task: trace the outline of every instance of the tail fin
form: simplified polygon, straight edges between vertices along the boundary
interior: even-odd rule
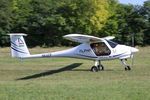
[[[11,51],[12,57],[20,58],[23,57],[29,56],[30,54],[24,39],[23,36],[27,36],[27,34],[20,33],[18,34],[10,33],[12,34],[8,34],[10,35],[11,47]]]

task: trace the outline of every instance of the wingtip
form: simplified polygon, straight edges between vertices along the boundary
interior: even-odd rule
[[[108,37],[104,37],[104,39],[111,40],[115,38],[115,36],[106,36]]]

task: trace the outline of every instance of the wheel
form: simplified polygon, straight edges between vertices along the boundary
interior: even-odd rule
[[[102,65],[98,65],[98,70],[101,70],[99,71],[104,70],[104,66]]]
[[[127,70],[131,70],[130,66],[126,66],[125,68],[126,72]]]
[[[125,71],[129,70],[127,69],[129,68],[125,67]]]
[[[129,66],[127,66],[128,70],[131,70],[131,67]]]
[[[98,68],[95,66],[94,65],[91,69],[92,72],[98,72]]]

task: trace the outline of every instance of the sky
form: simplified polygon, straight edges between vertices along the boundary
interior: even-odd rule
[[[127,4],[139,5],[143,5],[144,1],[148,1],[146,0],[118,0],[120,3]]]

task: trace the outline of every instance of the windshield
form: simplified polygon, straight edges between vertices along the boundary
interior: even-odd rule
[[[114,48],[118,45],[118,43],[108,40],[106,40],[111,47]]]

